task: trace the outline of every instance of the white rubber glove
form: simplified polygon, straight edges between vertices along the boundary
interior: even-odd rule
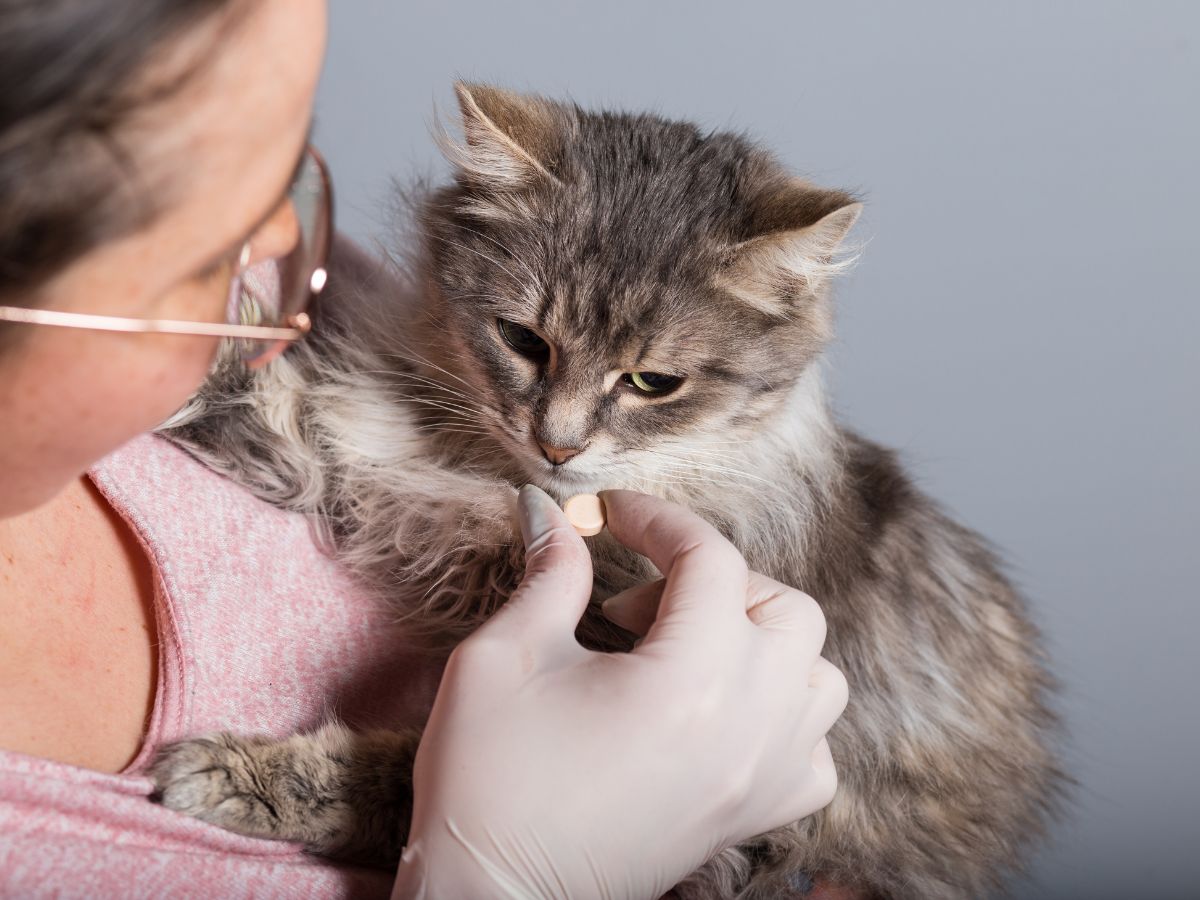
[[[616,597],[611,615],[647,632],[639,646],[629,654],[601,654],[582,649],[572,635],[591,594],[591,566],[587,550],[553,500],[529,485],[519,494],[528,571],[510,602],[452,653],[415,761],[413,824],[395,884],[394,897],[433,900],[489,898],[657,898],[721,849],[805,816],[831,802],[837,779],[824,735],[844,709],[848,695],[842,673],[818,656],[825,636],[825,619],[812,598],[748,572],[742,556],[713,527],[683,508],[649,496],[625,491],[604,492],[609,529],[619,541],[650,558],[664,575],[663,581]]]

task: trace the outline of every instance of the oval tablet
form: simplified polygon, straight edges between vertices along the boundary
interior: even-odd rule
[[[603,503],[597,495],[591,494],[580,494],[569,498],[563,505],[563,511],[578,533],[582,536],[593,536],[599,533],[604,528],[606,521]]]

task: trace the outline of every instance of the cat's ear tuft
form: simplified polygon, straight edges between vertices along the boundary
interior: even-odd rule
[[[568,110],[560,105],[537,96],[521,94],[482,84],[458,82],[454,85],[461,114],[465,144],[446,146],[452,160],[465,174],[482,183],[501,188],[521,187],[540,179],[559,182],[562,151],[570,123]]]
[[[790,316],[794,300],[816,294],[834,277],[852,266],[857,257],[844,251],[843,242],[861,213],[862,204],[839,192],[823,193],[824,201],[813,205],[811,198],[805,215],[792,206],[792,216],[776,219],[766,232],[744,240],[730,248],[720,281],[724,288],[756,308],[774,315]],[[808,224],[798,224],[806,218],[810,219]]]

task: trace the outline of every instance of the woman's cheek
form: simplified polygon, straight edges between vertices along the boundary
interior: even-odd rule
[[[144,335],[145,340],[161,342],[154,353],[142,357],[147,365],[143,370],[142,389],[138,398],[143,410],[139,418],[144,430],[154,427],[181,407],[201,385],[212,367],[219,345],[219,339],[208,337],[164,335]]]

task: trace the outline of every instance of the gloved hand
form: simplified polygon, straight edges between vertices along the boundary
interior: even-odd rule
[[[552,499],[529,485],[519,495],[528,572],[510,602],[452,653],[415,761],[413,823],[396,880],[395,898],[657,898],[726,846],[811,814],[831,801],[837,780],[824,735],[844,709],[848,695],[842,673],[819,656],[825,633],[824,617],[811,597],[748,572],[742,556],[711,526],[679,505],[627,491],[604,492],[609,528],[616,539],[651,559],[665,578],[609,601],[612,616],[646,633],[640,645],[628,654],[600,654],[583,649],[572,635],[591,592],[589,553]]]

